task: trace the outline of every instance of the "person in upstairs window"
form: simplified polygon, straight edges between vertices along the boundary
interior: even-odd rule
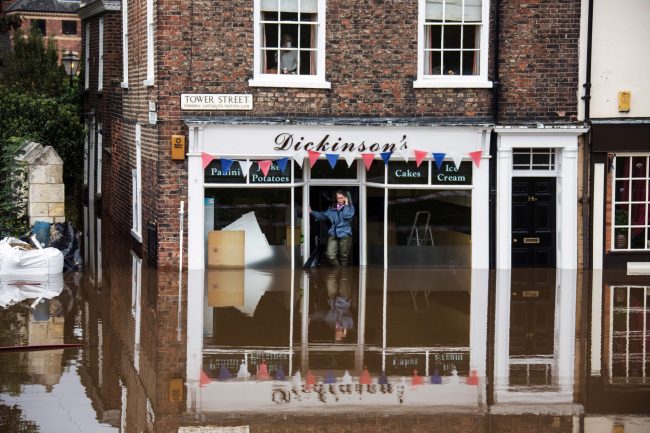
[[[297,50],[293,50],[293,37],[289,34],[283,34],[281,41],[281,49],[280,54],[279,69],[280,73],[285,74],[295,74],[297,69],[297,57],[298,53]],[[275,55],[277,63],[277,51]]]
[[[331,207],[323,212],[313,211],[309,208],[310,214],[318,220],[324,221],[326,220],[331,223],[328,233],[328,240],[327,244],[326,255],[330,263],[335,266],[347,266],[349,263],[349,255],[352,245],[352,232],[351,223],[355,214],[355,209],[348,196],[343,190],[339,190],[334,193]]]

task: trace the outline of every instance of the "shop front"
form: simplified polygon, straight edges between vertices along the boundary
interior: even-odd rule
[[[294,268],[328,263],[326,254],[329,227],[327,221],[318,221],[310,211],[324,211],[332,206],[332,196],[337,191],[346,196],[355,213],[350,225],[353,238],[348,264],[354,266],[459,268],[488,268],[488,244],[489,126],[436,127],[432,126],[396,125],[385,122],[380,125],[311,124],[255,122],[239,123],[225,119],[185,120],[189,128],[188,199],[188,263],[190,269],[230,267],[251,268]]]

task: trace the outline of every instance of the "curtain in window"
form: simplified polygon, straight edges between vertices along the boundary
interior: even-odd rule
[[[646,192],[645,188],[646,180],[646,163],[647,159],[644,157],[632,157],[632,178],[637,178],[630,181],[633,183],[632,190],[631,201],[646,203]],[[632,204],[632,215],[631,224],[636,225],[645,225],[645,204]],[[643,184],[643,187],[638,187],[638,185],[634,185],[634,183]]]
[[[480,71],[479,67],[480,63],[480,49],[474,52],[472,73],[475,75],[479,75]],[[477,48],[481,48],[480,45],[480,35],[481,33],[480,28],[477,28],[475,32],[475,36],[474,47]]]
[[[424,69],[423,73],[426,75],[433,75],[433,64],[432,57],[435,53],[431,51],[424,51]],[[432,39],[432,30],[430,25],[426,25],[424,31],[425,29],[425,48],[430,48],[433,46]]]
[[[465,0],[465,12],[463,16],[462,0],[426,0],[425,16],[427,20],[443,21],[443,1],[444,3],[444,21],[459,22],[464,19],[465,22],[472,21],[480,22],[482,19],[482,0]]]
[[[269,73],[268,69],[267,60],[267,52],[266,50],[262,50],[262,73]],[[264,27],[262,27],[261,32],[261,47],[265,48],[267,46],[266,43],[266,32]]]
[[[277,11],[297,13],[300,8],[300,12],[309,13],[318,13],[318,0],[261,0],[261,11]]]
[[[317,50],[310,51],[310,75],[316,75],[316,62]],[[311,48],[316,48],[317,34],[317,26],[311,26],[311,30],[310,45]]]

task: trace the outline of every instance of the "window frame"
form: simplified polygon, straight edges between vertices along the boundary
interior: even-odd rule
[[[331,83],[326,80],[325,73],[325,68],[326,48],[325,41],[326,9],[325,0],[317,0],[318,5],[317,20],[317,46],[316,75],[294,75],[272,74],[264,74],[260,72],[262,60],[261,49],[261,0],[254,0],[254,49],[253,78],[249,80],[249,86],[254,87],[275,87],[298,88],[316,88],[331,89]]]
[[[649,231],[650,233],[650,219],[648,213],[650,210],[650,154],[646,153],[623,153],[614,155],[613,164],[614,167],[611,173],[611,199],[610,222],[611,237],[610,244],[610,251],[615,252],[623,252],[627,253],[632,252],[650,252]],[[616,175],[616,166],[618,158],[627,158],[632,163],[633,158],[646,158],[646,172],[645,177],[633,177],[632,172],[626,177],[618,178]],[[632,204],[640,204],[645,203],[645,224],[632,224],[630,211]],[[634,180],[644,180],[646,181],[645,201],[632,200],[632,188]],[[616,182],[620,179],[624,179],[629,181],[628,188],[628,199],[623,201],[617,200],[616,193]],[[644,236],[645,244],[644,248],[632,248],[632,242],[631,231],[635,228],[639,228],[644,229]],[[616,210],[618,204],[624,204],[628,206],[627,225],[616,225]],[[617,248],[617,229],[623,229],[627,230],[627,248]]]
[[[123,0],[122,3],[122,67],[122,78],[121,87],[125,89],[129,87],[129,69],[128,65],[129,53],[129,42],[128,19],[128,0]]]
[[[99,92],[103,91],[103,78],[104,56],[104,17],[100,17],[98,21],[98,80],[97,89]]]
[[[413,88],[490,88],[494,85],[488,78],[487,70],[488,66],[489,38],[489,0],[482,0],[482,21],[480,25],[479,66],[479,75],[424,75],[425,52],[424,54],[425,44],[424,37],[425,33],[426,11],[426,0],[418,0],[418,16],[417,77],[413,84]]]
[[[84,89],[88,90],[90,86],[90,47],[91,29],[90,24],[91,23],[87,22],[85,28],[85,37],[84,60]]]
[[[73,20],[61,20],[61,34],[64,36],[76,36],[78,33],[77,21]],[[72,33],[66,31],[65,28],[66,22],[68,26],[69,25],[74,24],[74,32]]]
[[[143,82],[144,86],[154,86],[154,11],[153,0],[146,0],[146,30],[145,28],[146,36],[146,78]]]

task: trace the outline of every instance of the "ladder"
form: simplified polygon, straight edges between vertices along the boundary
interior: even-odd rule
[[[413,245],[417,246],[434,245],[434,243],[431,229],[429,224],[431,215],[429,211],[417,211],[415,215],[408,239],[407,244],[409,246]]]

